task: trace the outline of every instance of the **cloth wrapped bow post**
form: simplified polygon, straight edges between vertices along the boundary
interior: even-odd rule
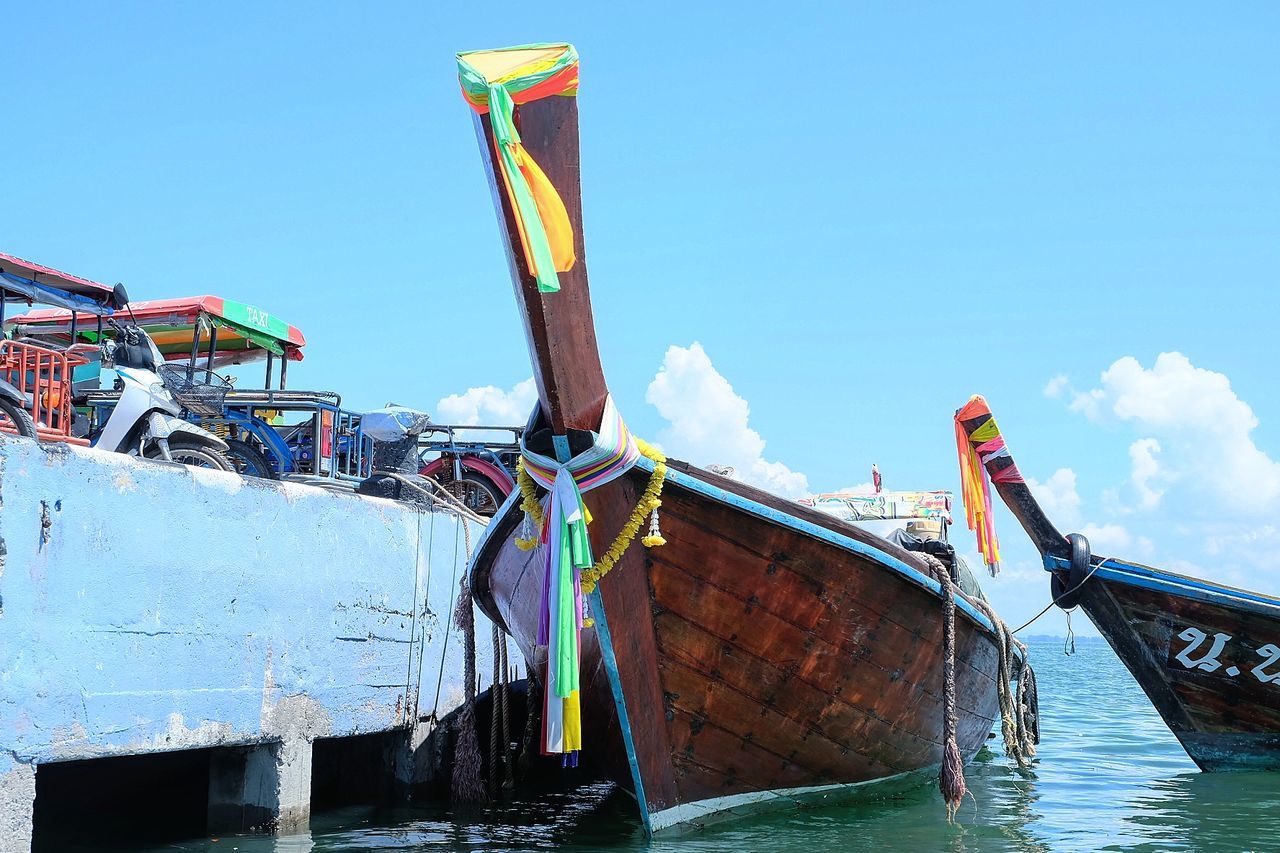
[[[576,95],[578,83],[578,54],[571,44],[534,44],[517,47],[458,53],[459,78],[464,97],[478,115],[489,114],[495,143],[496,160],[513,209],[527,267],[535,278],[540,292],[557,292],[560,288],[557,272],[568,272],[576,261],[573,228],[564,204],[554,186],[524,147],[514,121],[515,106],[546,97]]]
[[[969,529],[975,532],[978,546],[992,576],[998,575],[1000,555],[992,508],[990,484],[985,463],[996,458],[1009,456],[1008,449],[987,403],[981,395],[974,395],[967,404],[956,412],[954,420],[962,481],[962,492]],[[1017,467],[1011,464],[995,475],[999,482],[1022,483],[1024,479]],[[967,436],[962,423],[986,415],[989,419]]]
[[[535,483],[548,491],[543,501],[543,525],[538,538],[544,550],[544,581],[538,643],[548,645],[543,722],[543,754],[566,754],[567,764],[576,764],[576,754],[582,747],[579,690],[580,633],[583,626],[581,572],[593,565],[593,557],[586,529],[591,517],[583,502],[582,494],[616,479],[634,467],[642,454],[609,396],[605,404],[601,426],[590,449],[564,463],[522,447],[523,467]]]

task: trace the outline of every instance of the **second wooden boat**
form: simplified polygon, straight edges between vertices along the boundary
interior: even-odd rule
[[[700,824],[751,809],[842,796],[873,782],[908,778],[971,758],[985,742],[998,712],[997,673],[1001,644],[982,603],[955,591],[947,567],[825,514],[687,464],[667,459],[631,436],[610,400],[597,349],[582,234],[577,118],[578,56],[570,45],[554,44],[461,54],[459,60],[463,92],[475,111],[481,149],[502,227],[541,402],[524,436],[522,490],[502,507],[477,548],[470,577],[477,602],[514,636],[532,671],[543,673],[543,751],[575,763],[580,750],[634,792],[647,831]]]
[[[1113,557],[1093,556],[1086,536],[1061,534],[1039,505],[1017,467],[986,401],[977,395],[955,414],[957,439],[966,480],[966,502],[978,512],[989,511],[984,473],[1041,553],[1056,603],[1067,610],[1080,605],[1124,663],[1191,758],[1204,771],[1280,768],[1280,598],[1243,590]]]

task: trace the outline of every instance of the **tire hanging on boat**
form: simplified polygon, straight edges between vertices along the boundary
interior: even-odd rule
[[[1072,533],[1067,536],[1070,549],[1070,564],[1066,581],[1056,572],[1051,575],[1051,592],[1055,604],[1064,610],[1070,610],[1079,605],[1082,592],[1081,588],[1089,576],[1091,557],[1090,543],[1086,537],[1081,534]]]

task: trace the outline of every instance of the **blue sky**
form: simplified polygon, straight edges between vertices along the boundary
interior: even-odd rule
[[[581,100],[586,244],[609,383],[633,427],[702,463],[721,461],[691,431],[703,415],[734,436],[717,442],[799,474],[817,491],[863,483],[875,461],[892,489],[956,486],[949,416],[974,391],[988,395],[1025,473],[1044,483],[1066,520],[1139,557],[1274,591],[1276,520],[1272,461],[1280,455],[1280,410],[1271,357],[1280,255],[1279,13],[1274,5],[1078,4],[1053,9],[1027,4],[739,4],[732,12],[680,3],[631,6],[378,4],[374,13],[345,4],[58,4],[24,4],[5,10],[7,54],[0,85],[8,126],[0,142],[7,198],[0,216],[0,250],[127,287],[137,299],[210,292],[255,303],[304,329],[310,345],[290,384],[339,389],[357,409],[395,400],[428,408],[473,386],[512,390],[530,371],[468,112],[456,90],[454,51],[542,40],[573,40],[583,57]],[[1012,623],[1040,608],[1047,593],[1028,546],[1007,515],[1000,519],[1010,570],[987,586]],[[481,414],[504,411],[511,399],[478,394]],[[670,381],[649,392],[665,358]],[[1196,417],[1171,417],[1153,399]]]

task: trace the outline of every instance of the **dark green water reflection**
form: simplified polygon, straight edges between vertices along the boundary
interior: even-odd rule
[[[589,786],[564,795],[511,805],[463,818],[438,807],[350,810],[314,816],[311,834],[286,838],[229,838],[194,841],[155,849],[252,853],[369,850],[396,851],[479,850],[619,850],[690,851],[753,850],[804,853],[885,848],[954,851],[1169,850],[1280,850],[1280,774],[1199,774],[1108,647],[1100,642],[1081,643],[1075,656],[1065,657],[1061,642],[1045,641],[1031,645],[1042,695],[1043,741],[1034,770],[1015,771],[996,749],[987,750],[966,770],[971,793],[954,825],[948,825],[937,790],[930,785],[887,800],[775,814],[676,839],[646,843],[633,816],[633,801],[605,785]]]

